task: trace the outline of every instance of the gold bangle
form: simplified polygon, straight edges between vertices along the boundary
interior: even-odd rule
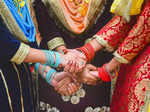
[[[48,45],[49,50],[52,50],[62,45],[65,45],[64,41],[61,37],[57,37],[53,39],[49,41],[48,41],[47,45]]]

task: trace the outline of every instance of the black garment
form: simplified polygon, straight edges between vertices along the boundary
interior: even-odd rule
[[[8,31],[3,24],[1,18],[0,21],[0,51],[1,49],[0,58],[0,111],[3,112],[22,112],[23,107],[24,108],[24,112],[36,112],[36,105],[35,98],[33,92],[33,83],[31,74],[28,64],[21,64],[19,65],[11,63],[10,60],[14,55],[17,51],[20,45],[20,41],[16,40]],[[24,102],[22,103],[21,104],[21,99]]]
[[[48,12],[46,8],[42,2],[40,1],[42,0],[36,0],[34,6],[36,13],[38,23],[40,32],[43,37],[43,39],[41,43],[41,48],[47,49],[47,42],[52,39],[56,37],[61,37],[63,38],[67,48],[71,48],[71,49],[79,47],[84,45],[85,40],[90,37],[91,37],[95,34],[110,20],[112,16],[109,12],[110,6],[112,2],[112,0],[106,0],[108,1],[105,7],[105,11],[104,12],[93,26],[91,29],[90,29],[84,34],[78,37],[74,38],[72,36],[72,34],[71,34],[66,31],[65,31],[57,26],[54,19],[56,19],[49,16],[48,17]],[[110,87],[110,83],[103,83],[99,85],[95,86],[90,86],[84,85],[83,87],[86,91],[86,95],[85,97],[80,99],[81,100],[79,104],[74,105],[70,103],[64,102],[61,98],[61,96],[56,93],[53,89],[53,88],[48,85],[45,80],[44,80],[40,78],[39,87],[40,100],[50,104],[52,106],[57,107],[60,111],[61,112],[84,112],[85,108],[89,106],[91,106],[94,108],[100,106],[98,107],[105,106],[109,106]],[[93,64],[97,66],[100,66],[111,59],[112,57],[113,56],[109,53],[101,51],[97,53],[92,63]]]

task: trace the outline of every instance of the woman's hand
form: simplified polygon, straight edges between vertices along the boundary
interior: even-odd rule
[[[65,72],[58,72],[55,74],[54,75],[51,82],[53,87],[54,87],[56,91],[62,95],[66,96],[67,95],[72,95],[80,88],[80,84],[79,83],[74,81],[69,73]]]
[[[74,49],[75,50],[68,50],[68,52],[63,56],[65,57],[61,59],[64,59],[62,60],[64,68],[64,71],[72,73],[76,73],[82,71],[83,67],[84,68],[86,64],[86,58],[84,54],[79,51]]]
[[[96,85],[98,80],[99,80],[98,76],[98,72],[96,67],[90,64],[87,64],[85,68],[84,67],[83,71],[77,74],[78,76],[78,81],[79,81],[86,84],[91,85]]]

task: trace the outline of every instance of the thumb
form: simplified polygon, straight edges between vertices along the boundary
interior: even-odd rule
[[[96,68],[94,65],[89,64],[85,67],[88,67],[86,68],[90,70],[88,71],[93,71],[97,70],[97,66]]]

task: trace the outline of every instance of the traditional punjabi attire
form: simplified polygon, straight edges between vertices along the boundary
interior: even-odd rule
[[[43,38],[41,42],[41,47],[44,48],[52,50],[62,45],[65,45],[67,48],[72,49],[80,47],[84,45],[86,40],[91,37],[97,32],[110,20],[112,16],[109,12],[110,7],[112,3],[112,0],[89,0],[85,1],[88,2],[80,7],[76,6],[78,7],[73,8],[73,3],[69,0],[43,0],[45,1],[44,5],[41,0],[35,0],[35,1],[34,5],[38,22],[39,28],[40,33]],[[40,80],[39,85],[40,95],[40,99],[46,103],[50,104],[51,106],[55,107],[62,112],[86,112],[97,107],[108,106],[109,106],[110,83],[104,83],[100,85],[96,86],[93,87],[84,85],[83,88],[86,92],[86,95],[81,98],[77,105],[71,103],[70,99],[72,98],[72,97],[66,100],[70,100],[68,102],[64,102],[61,97],[60,95],[56,94],[52,88],[42,80]],[[101,66],[105,61],[108,61],[112,58],[111,53],[101,52],[99,52],[96,56],[92,63],[97,66]],[[83,15],[78,18],[78,16],[76,16],[81,14]],[[68,7],[70,9],[65,9]],[[78,11],[81,8],[81,9],[78,13]],[[84,9],[84,8],[88,8],[89,9]],[[63,4],[66,3],[66,5]],[[69,11],[71,10],[72,12]]]
[[[29,52],[30,46],[34,47],[38,47],[35,41],[35,28],[32,22],[30,15],[30,5],[29,1],[25,0],[22,3],[22,0],[21,1],[5,0],[1,0],[0,3],[0,48],[1,52],[0,57],[0,107],[1,111],[6,112],[37,112],[37,103],[36,101],[37,99],[34,93],[36,93],[33,84],[31,73],[29,69],[29,65],[23,62]]]
[[[117,79],[116,86],[112,97],[111,108],[111,112],[147,112],[148,110],[149,105],[150,101],[150,45],[149,47],[150,41],[150,1],[143,3],[143,0],[127,0],[125,4],[120,4],[125,0],[115,0],[112,6],[111,11],[120,15],[122,16],[114,16],[111,21],[98,32],[95,36],[95,37],[99,43],[105,47],[108,51],[114,51],[117,47],[117,49],[114,53],[115,59],[121,63],[123,63],[122,64],[119,71],[119,75]],[[118,9],[118,7],[123,8],[127,8],[131,9],[127,11],[125,15],[120,11],[126,11],[124,10]],[[136,15],[139,14],[136,18],[129,18],[130,15]],[[143,4],[143,8],[141,12],[140,12],[142,4]],[[125,7],[120,7],[120,6],[124,6]],[[126,22],[129,21],[130,19],[130,22]]]

